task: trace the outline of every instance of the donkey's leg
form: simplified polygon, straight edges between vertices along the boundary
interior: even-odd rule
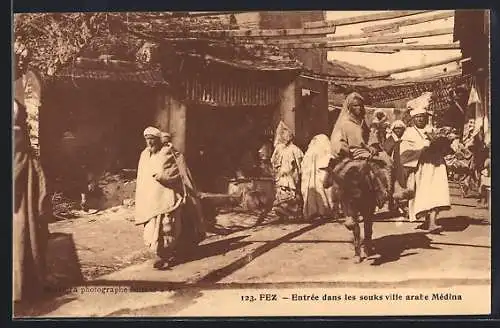
[[[364,218],[364,232],[363,249],[366,256],[370,256],[374,254],[373,242],[372,241],[373,224],[372,217],[368,215]]]
[[[359,263],[362,262],[363,258],[362,254],[362,243],[360,227],[359,223],[356,220],[353,226],[353,237],[354,254],[355,252],[354,257],[355,263]]]

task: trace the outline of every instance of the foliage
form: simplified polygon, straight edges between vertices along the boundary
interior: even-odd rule
[[[63,66],[75,58],[85,47],[90,46],[86,51],[94,54],[105,51],[114,46],[118,47],[124,58],[133,58],[132,52],[137,50],[140,46],[137,38],[127,36],[127,43],[120,39],[127,31],[156,32],[163,30],[169,30],[185,36],[187,31],[194,29],[227,29],[230,24],[230,19],[213,17],[197,17],[181,16],[166,12],[145,12],[91,13],[82,12],[78,13],[42,13],[16,14],[14,18],[14,45],[16,68],[17,73],[25,71],[29,66],[37,69],[44,75],[50,76]]]
[[[81,50],[92,37],[109,31],[109,20],[106,13],[65,13],[61,14],[51,13],[32,13],[28,14],[17,14],[14,18],[14,32],[15,40],[14,49],[16,57],[16,68],[21,71],[25,70],[28,66],[37,68],[44,75],[52,75],[56,70],[69,61]]]

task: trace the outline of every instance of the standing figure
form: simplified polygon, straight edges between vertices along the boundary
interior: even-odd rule
[[[379,109],[374,112],[374,117],[371,124],[372,141],[371,144],[374,145],[376,144],[380,151],[383,146],[387,138],[387,135],[390,130],[389,125],[387,114],[383,110]]]
[[[273,206],[273,212],[283,219],[288,218],[297,220],[300,216],[302,202],[300,195],[300,176],[302,160],[304,155],[302,151],[293,143],[293,132],[281,121],[277,130],[277,143],[271,159],[274,173],[276,190],[275,199]]]
[[[161,131],[153,127],[147,127],[144,132],[146,147],[141,154],[139,159],[135,202],[136,206],[135,220],[136,224],[144,226],[144,242],[156,256],[153,267],[159,269],[163,268],[166,264],[170,266],[175,259],[182,230],[181,209],[183,202],[183,188],[179,170],[173,157],[161,144]]]
[[[341,113],[334,128],[330,139],[334,158],[325,186],[336,185],[340,188],[340,197],[343,211],[346,217],[344,224],[347,229],[353,232],[353,240],[356,263],[361,262],[365,255],[371,255],[374,251],[372,243],[372,217],[377,206],[381,208],[387,199],[390,180],[390,170],[391,162],[387,155],[380,154],[378,149],[370,145],[370,130],[365,122],[364,98],[359,93],[352,93],[347,96]],[[362,217],[364,235],[362,238],[360,226],[359,225]]]
[[[383,145],[384,151],[393,159],[393,168],[391,176],[391,191],[389,195],[389,211],[397,211],[398,207],[397,200],[403,198],[398,194],[402,193],[402,186],[406,185],[406,179],[400,160],[400,148],[401,138],[406,128],[406,124],[400,120],[395,120],[390,127],[390,134]]]
[[[409,217],[410,221],[415,221],[421,217],[425,218],[424,230],[425,229],[432,233],[439,232],[440,228],[437,223],[437,218],[440,211],[450,208],[450,197],[448,183],[448,178],[443,153],[433,146],[436,140],[433,134],[433,130],[429,123],[429,112],[427,111],[432,93],[425,93],[421,96],[411,101],[407,104],[412,120],[412,126],[408,127],[402,137],[400,148],[401,163],[408,172],[407,188],[413,191],[413,196],[409,201]]]
[[[336,217],[338,214],[338,207],[334,200],[333,187],[325,188],[324,184],[329,166],[330,161],[333,157],[329,139],[324,133],[313,137],[304,156],[302,163],[301,182],[301,188],[303,203],[303,217],[307,220],[318,217],[324,218],[331,217]]]
[[[179,171],[183,186],[182,190],[183,204],[181,211],[182,229],[181,233],[180,244],[182,243],[182,250],[187,256],[206,236],[205,217],[203,211],[199,192],[196,186],[190,170],[187,165],[184,155],[174,147],[171,141],[171,134],[167,132],[162,132],[161,137],[163,146],[162,151],[174,158]]]
[[[40,164],[35,158],[31,150],[26,121],[26,110],[14,100],[14,147],[13,170],[14,193],[13,220],[13,298],[15,302],[33,299],[43,292],[46,271],[46,252],[49,234],[48,224],[51,213],[50,200],[48,196],[45,176]]]

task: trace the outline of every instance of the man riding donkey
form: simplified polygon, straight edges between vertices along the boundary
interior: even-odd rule
[[[144,225],[144,240],[146,244],[156,255],[153,267],[157,269],[163,269],[165,265],[172,266],[179,258],[180,253],[187,250],[196,245],[206,236],[203,227],[203,219],[200,211],[196,209],[189,211],[188,209],[194,206],[197,200],[194,196],[194,185],[188,181],[189,173],[186,166],[182,166],[182,159],[179,153],[167,142],[163,146],[161,139],[162,135],[161,131],[153,127],[147,127],[144,132],[146,147],[141,154],[138,167],[136,194],[136,225]]]
[[[333,158],[328,169],[329,173],[325,182],[325,186],[338,185],[339,194],[335,196],[340,200],[346,218],[344,224],[347,229],[353,232],[354,238],[355,262],[360,263],[365,256],[373,255],[372,232],[372,217],[376,208],[382,208],[388,198],[392,160],[385,152],[381,152],[381,146],[376,135],[371,132],[365,121],[364,97],[357,93],[352,93],[347,96],[341,113],[330,138]],[[362,238],[359,224],[362,220],[364,227],[364,235]]]

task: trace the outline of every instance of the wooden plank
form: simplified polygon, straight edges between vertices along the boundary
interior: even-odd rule
[[[400,20],[399,21],[390,23],[375,25],[363,28],[362,29],[365,33],[380,31],[387,29],[390,29],[395,27],[399,27],[419,24],[432,21],[454,17],[454,10],[449,11],[441,11],[436,13],[436,14],[419,17],[408,18]]]
[[[337,28],[333,27],[325,27],[327,28],[309,29],[300,28],[296,29],[263,29],[261,30],[257,29],[235,30],[210,30],[206,31],[198,30],[192,30],[187,33],[203,36],[218,37],[268,37],[287,36],[310,35],[317,35],[334,34]]]
[[[412,32],[396,34],[391,34],[391,32],[396,32],[400,29],[396,26],[394,29],[377,32],[369,33],[353,34],[341,36],[321,37],[295,36],[282,37],[259,39],[254,38],[250,39],[238,39],[238,42],[261,44],[274,44],[278,45],[283,44],[291,44],[304,42],[308,43],[321,42],[337,41],[355,39],[361,39],[368,38],[368,40],[393,40],[397,38],[401,38],[405,39],[410,38],[429,37],[442,35],[453,34],[453,28],[446,28],[423,31]]]
[[[247,13],[244,11],[208,11],[206,12],[190,12],[186,15],[184,16],[191,17],[199,17],[210,16],[227,15],[243,13]]]
[[[462,56],[460,55],[455,57],[435,62],[411,66],[399,69],[394,69],[368,75],[367,77],[370,78],[378,77],[382,77],[394,74],[407,72],[428,68],[443,65],[462,60]]]
[[[279,43],[287,43],[310,42],[339,41],[364,38],[374,36],[389,35],[387,34],[398,32],[400,28],[396,27],[393,29],[370,33],[363,33],[344,35],[333,35],[328,37],[322,36],[317,37],[308,35],[289,35],[269,37],[238,37],[238,41],[246,42],[249,41],[251,42],[254,41],[264,44],[272,42]]]
[[[336,26],[347,25],[367,22],[383,20],[408,16],[423,13],[431,11],[429,10],[408,10],[406,11],[382,11],[382,12],[363,15],[344,18],[333,20],[323,21],[307,22],[303,24],[304,28],[310,29],[311,28],[316,28]]]
[[[388,45],[377,46],[371,47],[360,47],[365,44],[361,42],[356,43],[353,41],[352,46],[336,45],[331,44],[327,42],[321,43],[308,43],[298,44],[284,45],[280,45],[281,48],[288,49],[303,49],[326,48],[335,51],[359,51],[363,48],[363,52],[381,52],[390,51],[413,50],[447,50],[460,49],[460,45],[458,43],[442,44],[428,44],[424,45],[414,44]],[[385,44],[389,42],[379,42],[382,44]],[[370,44],[376,44],[375,42]]]
[[[291,48],[296,49],[303,49],[326,48],[341,48],[353,46],[359,46],[380,44],[395,43],[402,43],[404,39],[398,38],[390,40],[374,40],[370,41],[366,40],[360,40],[341,42],[323,42],[301,43],[278,45],[281,47],[287,49]]]
[[[399,52],[399,50],[391,49],[381,49],[377,47],[345,47],[341,48],[329,49],[332,51],[346,51],[353,52],[370,53],[389,54],[393,54]]]

